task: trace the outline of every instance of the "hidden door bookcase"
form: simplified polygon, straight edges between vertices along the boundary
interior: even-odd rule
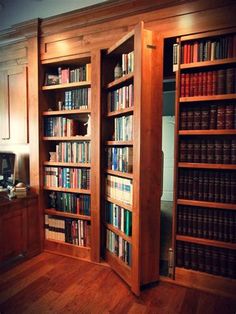
[[[103,257],[111,266],[128,284],[134,293],[139,294],[141,286],[159,280],[159,244],[160,222],[161,166],[161,118],[162,106],[161,102],[162,96],[162,43],[155,33],[143,28],[143,23],[141,23],[109,49],[102,54],[102,139],[102,203],[102,222],[103,226],[102,239]]]

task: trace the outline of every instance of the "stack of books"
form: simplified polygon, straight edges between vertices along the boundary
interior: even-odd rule
[[[24,187],[15,187],[15,196],[18,198],[22,198],[26,197],[27,193],[27,188],[26,186]]]

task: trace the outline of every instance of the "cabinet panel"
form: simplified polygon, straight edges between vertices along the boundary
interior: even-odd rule
[[[14,144],[24,144],[28,142],[28,127],[27,92],[27,67],[19,67],[0,73],[0,81],[1,79],[0,91],[3,96],[0,103],[1,120],[2,126],[3,124],[2,133],[0,139],[0,143],[5,144],[9,143]]]
[[[1,228],[0,235],[1,247],[1,251],[0,260],[3,261],[17,256],[26,252],[27,245],[26,228],[26,208],[22,209],[18,209],[8,213],[2,216],[0,222]]]

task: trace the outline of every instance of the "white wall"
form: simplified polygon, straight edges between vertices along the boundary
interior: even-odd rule
[[[162,200],[167,201],[172,201],[173,199],[173,186],[174,164],[174,128],[175,126],[174,121],[175,117],[173,116],[163,116],[162,123],[162,148],[164,155],[164,163],[163,184],[163,191]]]
[[[85,7],[93,5],[99,3],[107,1],[105,0],[0,0],[0,30],[6,29],[15,24],[32,19],[37,18],[44,18],[79,9]]]

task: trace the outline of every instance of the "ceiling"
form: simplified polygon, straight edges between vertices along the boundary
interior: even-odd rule
[[[6,29],[15,24],[32,19],[37,18],[44,18],[63,13],[75,10],[92,5],[99,3],[105,2],[107,0],[0,0],[0,30]]]

